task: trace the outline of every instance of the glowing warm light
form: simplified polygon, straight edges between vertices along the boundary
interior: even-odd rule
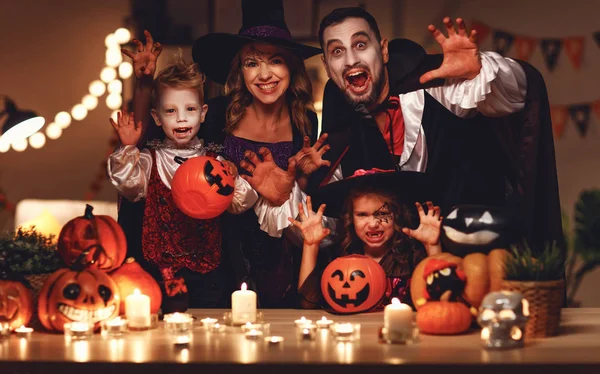
[[[105,83],[107,83],[113,80],[117,77],[117,73],[115,69],[111,67],[105,67],[101,72],[100,76],[101,80]]]
[[[119,47],[119,43],[117,38],[114,33],[113,35],[112,33],[108,35],[107,35],[105,39],[105,45],[108,49],[109,48]]]
[[[9,149],[10,151],[11,143],[6,140],[0,140],[0,153],[6,153]]]
[[[56,114],[54,121],[61,129],[67,128],[71,123],[71,116],[68,112],[64,111],[63,111]]]
[[[111,113],[110,118],[112,118],[116,123],[118,119],[117,115],[119,112],[119,110],[115,110]]]
[[[125,44],[126,43],[131,39],[131,34],[129,30],[125,28],[118,28],[114,33],[114,37],[115,37],[117,42],[121,44]]]
[[[18,152],[21,152],[27,149],[28,143],[27,138],[20,138],[22,139],[17,139],[13,140],[11,144],[13,149]]]
[[[116,48],[108,48],[105,54],[105,62],[108,67],[117,68],[123,60],[122,55],[120,49]]]
[[[121,81],[116,79],[108,83],[108,92],[111,93],[115,93],[120,94],[122,93],[123,85]]]
[[[126,61],[120,64],[118,68],[119,74],[119,75],[122,79],[126,79],[132,76],[133,72],[133,67],[131,63]]]
[[[46,136],[50,139],[54,140],[59,138],[62,134],[62,129],[59,125],[55,123],[50,123],[46,128]]]
[[[28,214],[22,218],[27,220],[20,224],[19,227],[26,230],[31,229],[35,227],[37,232],[47,235],[54,235],[53,241],[56,242],[62,228],[61,224],[53,214],[49,210],[45,209],[38,215],[32,217],[29,212],[24,212]]]
[[[511,338],[514,340],[519,340],[521,339],[523,334],[522,333],[521,329],[515,326],[513,326],[513,328],[511,330]]]
[[[90,94],[96,97],[98,97],[102,96],[106,92],[106,88],[105,84],[101,81],[99,80],[95,80],[90,84],[89,89]]]
[[[490,336],[490,331],[488,327],[484,327],[481,332],[481,339],[484,340],[488,340]]]
[[[86,107],[85,106],[81,104],[77,104],[72,108],[71,113],[73,119],[80,121],[84,119],[87,115],[88,111]]]
[[[30,118],[22,121],[13,126],[3,133],[0,139],[2,139],[11,143],[22,139],[26,141],[26,137],[27,138],[35,133],[43,127],[45,123],[45,119],[40,116]]]
[[[82,102],[83,106],[89,111],[94,109],[96,108],[98,104],[98,100],[96,96],[90,94],[83,96]]]
[[[106,104],[109,109],[115,110],[120,108],[122,104],[122,98],[120,94],[114,93],[112,93],[107,96],[106,100]]]
[[[46,139],[45,135],[40,132],[38,132],[29,137],[29,142],[30,146],[36,149],[40,149],[41,148],[45,145]]]

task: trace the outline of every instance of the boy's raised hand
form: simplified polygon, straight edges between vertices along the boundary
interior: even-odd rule
[[[426,204],[428,209],[427,213],[425,213],[422,205],[418,202],[415,203],[419,216],[420,223],[417,229],[413,230],[405,227],[401,229],[405,234],[421,242],[427,251],[428,255],[431,255],[435,253],[441,252],[440,239],[442,217],[440,215],[440,206],[434,206],[431,201],[427,201]]]
[[[144,33],[146,40],[146,45],[142,44],[139,39],[133,39],[133,41],[137,46],[137,52],[133,52],[126,49],[121,49],[121,52],[131,58],[132,60],[135,76],[139,79],[146,77],[153,79],[156,69],[156,62],[162,51],[162,45],[158,42],[154,42],[151,33],[144,29]]]
[[[299,214],[301,221],[298,221],[290,217],[287,218],[292,224],[301,230],[305,245],[319,245],[323,239],[325,239],[330,233],[330,229],[323,228],[322,219],[326,205],[322,204],[316,213],[313,210],[310,195],[307,199],[307,206],[308,214],[305,214],[303,204],[299,202]]]
[[[133,113],[128,113],[124,111],[123,112],[119,111],[117,114],[117,123],[111,118],[109,118],[109,121],[117,133],[119,137],[120,141],[122,145],[136,145],[138,141],[141,136],[142,130],[142,124],[140,120],[136,125]]]

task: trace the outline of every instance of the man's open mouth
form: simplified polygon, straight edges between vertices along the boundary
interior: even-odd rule
[[[354,69],[345,74],[345,78],[348,88],[352,91],[357,94],[363,93],[368,90],[371,80],[370,75],[367,70],[361,69]]]

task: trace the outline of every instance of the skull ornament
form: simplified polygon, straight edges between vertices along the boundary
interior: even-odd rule
[[[524,339],[525,327],[529,317],[529,304],[522,294],[517,292],[500,291],[487,294],[484,298],[479,309],[478,322],[482,328],[481,335],[482,343],[485,348],[501,349],[506,348],[522,348],[524,345]]]

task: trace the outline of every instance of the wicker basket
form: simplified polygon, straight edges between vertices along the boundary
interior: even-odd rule
[[[529,303],[530,318],[527,324],[525,334],[525,338],[542,338],[556,335],[560,324],[561,308],[563,307],[564,299],[565,285],[564,280],[550,281],[509,281],[505,280],[503,283],[503,290],[516,291],[522,293]]]

